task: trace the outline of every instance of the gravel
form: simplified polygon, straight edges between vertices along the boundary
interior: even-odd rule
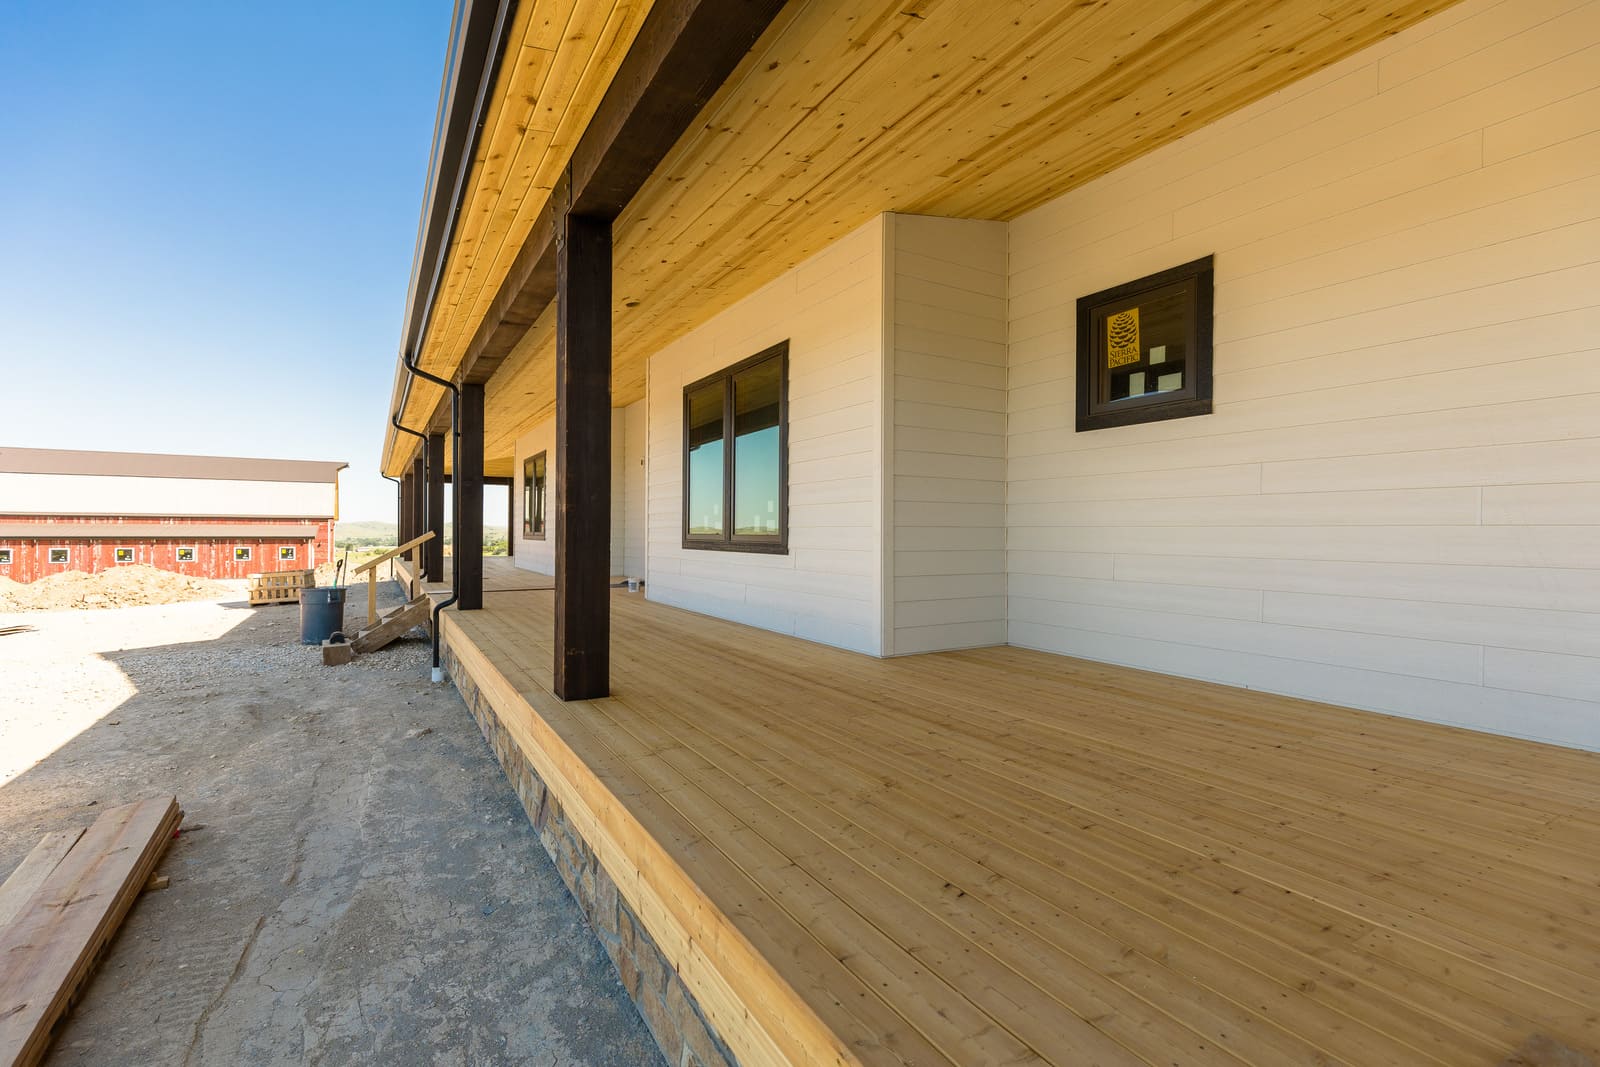
[[[660,1064],[659,1052],[543,849],[454,687],[428,682],[429,644],[422,631],[344,666],[322,667],[319,648],[300,645],[294,606],[248,607],[241,590],[226,599],[108,610],[0,614],[0,628],[23,620],[37,629],[0,639],[0,874],[11,870],[46,831],[88,824],[104,807],[173,792],[186,811],[185,829],[161,863],[172,887],[141,896],[52,1049],[51,1064],[471,1063]],[[398,586],[384,585],[385,605],[401,601]],[[353,625],[366,606],[359,595],[348,614]]]

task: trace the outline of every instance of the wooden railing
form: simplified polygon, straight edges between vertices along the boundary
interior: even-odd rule
[[[378,619],[376,604],[376,568],[381,564],[390,560],[423,544],[436,536],[435,532],[430,530],[417,537],[382,554],[354,569],[352,575],[368,574],[368,626],[376,625]]]

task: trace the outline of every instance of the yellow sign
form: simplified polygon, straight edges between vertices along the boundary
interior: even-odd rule
[[[1139,309],[1135,307],[1110,316],[1107,321],[1107,367],[1113,368],[1139,362],[1141,355]]]

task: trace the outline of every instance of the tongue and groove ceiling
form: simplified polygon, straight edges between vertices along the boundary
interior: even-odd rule
[[[1443,9],[1454,0],[1084,0],[793,0],[615,222],[614,404],[641,399],[649,355],[883,211],[1008,220]],[[485,139],[490,150],[476,162],[469,211],[452,248],[443,298],[425,346],[424,365],[438,374],[454,372],[520,241],[548,197],[567,152],[605,87],[591,82],[616,70],[648,4],[536,4],[539,19],[566,9],[568,30],[581,16],[595,36],[544,34],[544,47],[525,44]],[[485,470],[509,476],[515,437],[553,414],[554,330],[547,310],[488,382]],[[438,390],[414,389],[406,422],[423,423],[438,403]],[[385,466],[395,474],[411,450],[404,440]],[[515,96],[543,70],[539,94]]]

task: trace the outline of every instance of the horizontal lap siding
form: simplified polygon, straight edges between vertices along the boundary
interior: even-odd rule
[[[10,521],[39,525],[39,537],[0,537],[0,547],[11,551],[11,563],[0,563],[0,577],[25,584],[67,571],[95,574],[125,565],[145,565],[187,576],[211,579],[241,579],[260,572],[309,569],[336,558],[332,543],[333,522],[324,518],[306,518],[302,521],[314,532],[307,538],[210,536],[203,532],[207,523],[225,527],[282,527],[283,520],[220,517],[168,519],[152,523],[151,517],[17,516]],[[144,530],[153,524],[180,527],[186,532],[175,538],[82,536],[74,533],[75,528],[128,524]],[[50,563],[49,550],[67,548],[69,556],[66,564]],[[235,561],[234,550],[243,546],[252,550],[251,560]],[[192,561],[178,561],[178,548],[193,548],[195,557]],[[117,549],[132,549],[133,559],[123,564],[116,560]],[[279,549],[293,548],[295,560],[279,560]]]
[[[1468,2],[1011,223],[1006,508],[1009,640],[1015,644],[1562,743],[1600,748],[1600,222],[1600,2]],[[1209,253],[1216,256],[1215,415],[1080,434],[1073,432],[1075,298]]]
[[[1000,644],[1006,641],[1006,579],[1004,565],[1007,322],[1006,229],[1005,223],[894,214],[888,220],[891,357],[892,459],[891,652],[898,654]]]
[[[647,445],[645,401],[639,400],[623,409],[624,467],[623,481],[624,489],[623,575],[642,579],[646,576],[647,476],[646,459]]]
[[[548,419],[517,439],[514,453],[512,518],[516,524],[512,559],[517,567],[549,575],[555,574],[554,500],[556,445],[554,419]],[[642,406],[642,402],[612,411],[611,502],[610,553],[612,574],[642,576],[642,570],[628,570],[626,559],[630,514],[628,462],[631,454],[636,460],[643,449],[642,442],[631,444],[627,439],[628,414]],[[524,531],[523,463],[541,452],[546,453],[546,534],[544,538],[535,538]],[[641,516],[634,524],[642,529],[643,521]]]
[[[555,422],[550,418],[518,438],[515,446],[512,491],[514,497],[513,514],[517,528],[513,548],[515,566],[553,576],[555,545],[553,527],[554,516],[555,444]],[[546,494],[545,503],[546,531],[541,539],[527,533],[523,479],[525,462],[542,452],[546,455]]]
[[[880,506],[883,424],[883,222],[876,219],[650,358],[648,399],[647,592],[653,600],[874,655],[882,650],[881,591],[882,520]],[[789,551],[785,556],[685,549],[682,545],[683,386],[785,340],[789,341]]]
[[[614,576],[624,574],[626,569],[627,498],[626,425],[625,409],[614,409],[612,415],[611,468],[611,525],[610,548],[611,571]]]

